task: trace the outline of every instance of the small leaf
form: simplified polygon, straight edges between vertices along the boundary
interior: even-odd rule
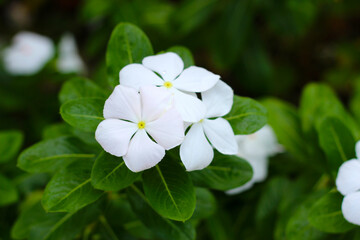
[[[121,23],[116,26],[111,35],[108,45],[106,55],[106,61],[108,73],[108,78],[110,85],[114,87],[119,84],[119,73],[122,68],[127,65],[133,63],[141,63],[142,59],[147,56],[153,55],[152,47],[150,42],[146,35],[139,28],[132,24],[128,23]]]
[[[188,48],[181,46],[173,46],[166,51],[169,52],[173,52],[178,54],[182,59],[184,63],[184,69],[189,67],[190,66],[194,65],[194,60],[191,52]]]
[[[234,101],[233,106],[229,114],[225,116],[225,119],[228,120],[232,127],[235,134],[250,134],[255,132],[260,129],[266,124],[267,120],[267,111],[261,104],[254,100],[250,98],[245,97],[241,97],[234,95]]]
[[[207,218],[212,215],[216,212],[216,200],[213,194],[208,190],[204,188],[197,188],[199,187],[195,188],[196,194],[196,207],[193,215],[191,219],[203,219]]]
[[[0,163],[6,162],[16,157],[16,156],[22,145],[23,141],[23,135],[20,131],[14,130],[9,130],[5,131],[1,131],[0,134]]]
[[[143,177],[143,186],[145,195],[153,209],[166,218],[179,221],[184,221],[190,218],[194,211],[196,202],[195,191],[189,175],[181,165],[173,159],[167,155],[159,164],[152,168],[143,172],[142,179]]]
[[[101,152],[97,158],[92,169],[91,176],[91,182],[93,186],[97,189],[108,191],[118,191],[131,185],[140,175],[139,173],[135,173],[129,170],[125,164],[122,158],[117,157],[105,152]]]
[[[65,103],[67,101],[82,98],[95,98],[93,97],[102,98],[106,98],[107,94],[98,86],[90,80],[82,77],[75,77],[71,79],[64,83],[59,94],[59,99],[61,104]]]
[[[339,193],[334,191],[332,191],[327,194],[318,200],[312,207],[309,213],[308,218],[310,224],[319,230],[324,232],[331,233],[341,233],[346,232],[355,227],[355,225],[351,224],[344,219],[341,209],[341,205],[343,200],[343,196]]]
[[[342,163],[346,161],[355,157],[355,146],[356,142],[353,136],[348,128],[344,124],[341,120],[333,117],[328,117],[323,120],[319,125],[318,130],[320,145],[324,151],[327,157],[328,163],[334,177],[336,177],[338,170]]]
[[[188,222],[183,223],[170,220],[162,217],[155,212],[150,206],[146,198],[139,188],[132,184],[131,187],[127,189],[127,194],[131,205],[134,211],[138,217],[154,234],[158,239],[165,240],[195,240],[195,230],[193,226]]]
[[[63,122],[59,123],[57,123],[46,126],[44,130],[43,129],[42,137],[44,140],[49,139],[56,138],[64,136],[70,136],[72,135],[72,131],[70,126],[67,124]]]
[[[68,101],[62,105],[60,109],[60,113],[63,119],[69,124],[75,128],[85,131],[90,132],[94,132],[101,121],[104,120],[103,111],[105,99],[99,98],[82,98]]]
[[[18,159],[18,167],[26,171],[31,172],[52,172],[58,170],[67,165],[71,162],[76,159],[92,158],[96,155],[85,151],[84,153],[83,147],[76,138],[68,137],[60,137],[58,138],[42,141],[28,148],[22,152]]]
[[[226,191],[243,185],[251,179],[253,172],[250,164],[246,161],[234,155],[223,155],[215,151],[214,159],[210,166],[202,170],[198,171],[192,171],[190,174],[196,186],[206,187],[218,190]]]
[[[0,174],[0,207],[3,206],[8,205],[17,201],[18,199],[18,194],[17,190],[11,181],[6,178]]]
[[[83,207],[97,200],[102,195],[102,191],[96,190],[92,187],[90,175],[91,169],[93,162],[89,160],[80,160],[71,164],[54,175],[46,187],[44,193],[42,200],[42,203],[46,211],[54,212],[74,212]]]

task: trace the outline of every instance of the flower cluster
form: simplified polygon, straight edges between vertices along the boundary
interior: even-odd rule
[[[248,135],[236,135],[236,139],[238,143],[239,150],[238,155],[248,161],[252,167],[253,171],[253,175],[252,179],[242,186],[231,190],[227,191],[228,194],[237,194],[245,191],[249,189],[257,182],[264,181],[267,176],[268,164],[268,158],[275,155],[275,154],[283,152],[283,148],[278,142],[275,133],[269,125],[266,125],[255,133]]]
[[[360,141],[358,141],[355,148],[356,152],[356,159],[352,159],[347,161],[343,163],[339,169],[338,174],[336,180],[336,185],[338,190],[344,197],[342,204],[342,212],[345,219],[349,222],[355,224],[360,225],[360,203],[359,205],[360,199]]]
[[[130,170],[137,172],[153,167],[164,157],[165,151],[180,145],[180,157],[187,171],[199,170],[208,166],[212,161],[214,154],[213,148],[224,154],[235,154],[239,151],[233,131],[229,123],[222,117],[231,110],[233,102],[233,90],[216,75],[203,68],[192,66],[185,69],[182,59],[175,53],[170,52],[144,58],[141,64],[130,64],[121,69],[119,75],[120,83],[107,100],[104,107],[104,119],[99,125],[95,134],[96,139],[103,148],[112,155],[123,157],[125,163]],[[188,129],[185,137],[185,129]],[[197,93],[201,96],[199,100]]]

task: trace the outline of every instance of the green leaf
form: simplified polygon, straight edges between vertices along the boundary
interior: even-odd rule
[[[82,98],[95,98],[93,97],[101,98],[105,98],[108,96],[107,95],[103,90],[90,80],[82,77],[75,77],[64,83],[60,91],[59,95],[59,99],[61,104],[65,103],[67,101]]]
[[[52,172],[60,169],[76,159],[92,158],[96,156],[91,153],[87,152],[83,150],[84,148],[79,142],[76,138],[68,137],[60,137],[58,138],[42,141],[30,147],[22,152],[18,159],[18,167],[26,171],[31,172]]]
[[[132,24],[128,23],[121,23],[116,26],[111,35],[108,45],[106,55],[106,61],[108,74],[108,78],[110,85],[114,87],[119,84],[119,73],[122,68],[127,65],[133,63],[141,63],[142,59],[147,56],[153,55],[152,47],[150,42],[146,35],[139,28]]]
[[[349,129],[345,126],[341,120],[333,117],[329,117],[324,119],[319,125],[318,130],[320,145],[324,151],[327,157],[328,163],[334,177],[336,177],[338,169],[342,163],[346,161],[355,157],[355,146],[356,142],[354,138]]]
[[[190,66],[194,65],[194,61],[193,56],[191,52],[188,48],[181,46],[173,46],[166,51],[169,52],[173,52],[178,54],[182,59],[184,63],[184,69]]]
[[[44,140],[49,139],[56,138],[64,136],[71,136],[72,134],[71,127],[67,124],[63,122],[61,123],[57,123],[46,126],[44,130],[43,129],[42,137]]]
[[[6,162],[12,159],[16,156],[22,145],[23,141],[23,135],[20,131],[14,130],[9,130],[5,131],[1,131],[0,134],[0,163]]]
[[[108,191],[118,191],[131,185],[140,175],[139,173],[135,173],[129,170],[125,164],[122,158],[117,157],[105,152],[101,152],[97,158],[92,169],[91,176],[91,182],[93,186],[97,189]]]
[[[93,161],[89,160],[80,160],[71,164],[54,175],[46,187],[44,193],[42,200],[42,203],[46,211],[54,212],[73,212],[97,200],[102,195],[102,191],[96,190],[92,187],[90,175]]]
[[[149,229],[153,231],[154,235],[158,238],[164,240],[195,240],[195,230],[193,226],[188,222],[184,223],[170,220],[162,217],[155,212],[150,206],[146,198],[139,188],[132,184],[130,189],[129,187],[127,193],[131,205],[134,211],[138,217]]]
[[[245,160],[234,155],[223,155],[215,151],[214,159],[210,166],[202,170],[198,171],[192,171],[190,174],[196,186],[206,187],[214,189],[223,191],[232,189],[243,185],[247,182],[252,178],[253,172],[251,167],[249,163]]]
[[[234,101],[233,106],[229,114],[225,116],[225,119],[229,121],[233,129],[235,134],[250,134],[255,132],[260,129],[266,124],[267,120],[267,111],[261,104],[254,100],[250,98],[245,97],[241,97],[234,95]]]
[[[168,154],[159,164],[152,168],[143,172],[142,179],[143,177],[143,186],[145,195],[153,209],[166,218],[179,221],[184,221],[190,218],[194,211],[196,203],[195,191],[190,177],[183,167],[173,159]]]
[[[355,227],[355,225],[351,224],[345,220],[342,214],[341,205],[343,200],[343,196],[339,193],[334,191],[332,191],[327,194],[318,200],[312,207],[309,213],[308,218],[310,224],[321,231],[329,233],[341,233],[346,232]]]
[[[82,98],[68,101],[62,105],[60,109],[60,113],[63,119],[69,124],[74,127],[84,131],[91,132],[95,132],[98,125],[104,119],[103,115],[103,111],[105,99],[99,98]]]
[[[11,181],[9,180],[5,177],[0,174],[0,207],[3,206],[8,205],[17,201],[18,199],[18,194],[17,190]]]
[[[209,217],[215,213],[216,211],[216,200],[213,194],[208,190],[204,188],[197,188],[199,187],[195,188],[196,198],[196,207],[193,215],[191,219],[204,219]]]

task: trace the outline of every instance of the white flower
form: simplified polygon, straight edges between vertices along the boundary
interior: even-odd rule
[[[171,98],[171,94],[164,89],[152,86],[145,86],[140,88],[140,94],[135,89],[118,85],[105,103],[103,113],[105,119],[98,126],[95,134],[95,138],[105,150],[111,154],[119,157],[123,156],[124,162],[129,169],[134,172],[138,172],[155,166],[165,156],[165,150],[168,150],[180,144],[184,138],[184,131],[183,122],[179,114],[176,109],[169,105]]]
[[[260,182],[264,180],[267,176],[268,164],[268,158],[274,155],[283,151],[282,145],[279,145],[275,134],[270,126],[266,125],[255,133],[248,135],[236,135],[237,140],[239,149],[238,156],[243,158],[249,162],[253,170],[253,176],[251,180],[242,186],[231,190],[227,191],[228,194],[235,194],[243,192],[251,188],[256,182]]]
[[[39,35],[35,33],[29,32],[18,32],[13,39],[12,45],[4,50],[3,56],[4,66],[6,70],[10,73],[14,75],[31,75],[36,73],[41,70],[48,61],[53,57],[54,53],[54,46],[52,41],[47,37]]]
[[[60,73],[84,73],[85,71],[85,66],[78,52],[75,39],[73,35],[68,33],[63,35],[60,41],[59,46],[59,57],[57,61],[57,67]]]
[[[182,60],[177,54],[170,52],[167,53],[161,54],[144,58],[141,64],[131,64],[126,66],[120,71],[119,76],[121,85],[132,87],[138,90],[141,86],[148,85],[154,85],[162,87],[171,92],[174,97],[174,105],[181,115],[184,121],[189,122],[196,122],[200,120],[205,113],[205,106],[197,97],[195,93],[207,91],[215,85],[221,77],[212,73],[203,68],[192,66],[184,70],[184,64]]]
[[[208,166],[212,161],[214,154],[212,146],[221,153],[230,155],[238,153],[238,149],[233,131],[228,121],[220,117],[227,114],[231,109],[233,102],[233,90],[226,84],[220,80],[213,88],[201,94],[203,103],[206,107],[206,111],[202,113],[200,121],[196,122],[192,125],[187,133],[184,141],[180,147],[180,157],[187,171],[200,170]]]
[[[360,141],[358,141],[355,148],[356,154],[357,159],[352,159],[343,163],[340,167],[338,173],[336,180],[336,185],[338,190],[341,194],[345,196],[342,203],[342,212],[346,220],[351,223],[358,225],[360,225]]]

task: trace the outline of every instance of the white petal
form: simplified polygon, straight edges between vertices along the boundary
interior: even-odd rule
[[[154,166],[161,161],[165,154],[165,149],[158,144],[152,141],[147,134],[145,130],[142,129],[137,132],[131,140],[127,154],[123,158],[126,165],[131,171],[135,172],[139,172],[150,168]]]
[[[212,148],[205,136],[201,124],[197,123],[192,126],[186,135],[184,142],[180,145],[180,157],[187,171],[201,170],[208,166],[211,162],[214,156],[214,153]]]
[[[75,38],[72,34],[68,33],[65,33],[61,38],[59,45],[58,57],[56,65],[57,65],[57,69],[62,73],[84,73],[86,70],[85,65],[79,54]]]
[[[144,58],[142,62],[144,66],[158,73],[166,81],[172,81],[183,71],[184,65],[184,64],[182,60],[177,54],[170,52],[167,53],[151,56]]]
[[[360,159],[360,142],[359,140],[356,144],[355,148],[356,154],[357,159]]]
[[[203,68],[194,66],[191,66],[183,71],[179,77],[174,81],[173,85],[177,88],[184,91],[193,92],[202,92],[208,90],[213,87],[217,83],[220,78],[220,76],[212,73],[209,71]]]
[[[140,96],[136,90],[125,86],[117,85],[113,92],[106,101],[104,107],[103,113],[105,118],[114,118],[127,120],[135,122],[139,121],[141,117],[141,109]]]
[[[174,96],[174,103],[175,107],[178,111],[182,117],[183,120],[187,122],[198,122],[205,117],[206,108],[202,101],[199,99],[195,97],[188,94],[182,92],[176,89],[173,90]]]
[[[121,69],[120,73],[119,74],[120,84],[126,86],[134,88],[135,88],[138,92],[141,86],[150,85],[163,85],[164,81],[152,71],[140,64],[134,63],[136,64],[130,64]]]
[[[356,159],[352,159],[343,163],[340,167],[338,173],[336,180],[336,184],[338,191],[344,195],[360,190],[360,161]]]
[[[184,139],[184,125],[182,119],[180,115],[175,108],[172,108],[163,115],[158,119],[150,123],[146,124],[146,130],[155,141],[167,150],[171,149],[181,144]]]
[[[268,171],[268,159],[264,157],[252,157],[254,158],[246,159],[250,164],[253,170],[253,180],[256,182],[260,182],[266,179]]]
[[[172,97],[171,93],[164,88],[162,87],[148,86],[144,86],[140,88],[141,101],[142,105],[142,117],[140,118],[146,122],[150,122],[158,118],[163,114],[165,113],[167,109],[169,109],[171,102]]]
[[[207,138],[208,138],[210,142],[213,146],[215,148],[220,152],[224,154],[229,154],[229,155],[238,153],[238,146],[232,129],[229,123],[229,122],[222,118],[218,118],[214,120],[205,119],[202,124]]]
[[[360,225],[360,192],[354,192],[344,197],[342,204],[342,211],[344,218],[349,222],[358,225]]]
[[[216,117],[220,117],[225,115],[230,112],[231,108],[232,108],[233,102],[234,93],[231,87],[229,86],[224,82],[220,80],[219,80],[215,86],[209,90],[205,92],[202,93],[202,100],[206,106],[207,110],[206,114],[206,118]]]
[[[233,195],[241,193],[246,191],[253,187],[253,186],[255,182],[252,179],[243,185],[239,187],[226,191],[226,194],[231,195]]]
[[[133,123],[125,121],[114,119],[106,119],[101,122],[98,126],[95,133],[95,137],[98,142],[103,148],[107,152],[118,157],[122,156],[126,154],[129,146],[130,139],[137,130],[137,126]]]

